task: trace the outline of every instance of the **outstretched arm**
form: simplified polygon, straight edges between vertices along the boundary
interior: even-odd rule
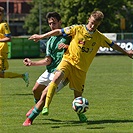
[[[127,51],[126,51],[119,46],[115,43],[112,47],[113,49],[118,51],[128,56],[133,59],[133,50]]]
[[[37,61],[33,61],[28,58],[25,58],[23,61],[24,65],[29,66],[46,66],[51,64],[52,60],[53,59],[49,56],[45,57],[44,59]]]
[[[11,37],[5,37],[1,39],[0,38],[0,42],[10,42],[11,41]]]
[[[55,29],[57,30],[53,30],[44,34],[39,35],[37,34],[32,35],[29,39],[30,40],[35,40],[33,41],[37,42],[42,39],[45,38],[47,38],[53,36],[57,36],[62,34],[61,29]]]

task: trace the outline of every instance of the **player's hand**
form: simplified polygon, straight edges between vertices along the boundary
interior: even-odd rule
[[[29,66],[31,66],[32,62],[29,58],[25,58],[23,61],[24,65]]]
[[[58,45],[58,49],[62,49],[63,48],[67,49],[68,47],[69,46],[63,43],[62,43]]]
[[[128,55],[132,60],[133,58],[133,50],[129,50],[128,52],[127,50]]]
[[[35,34],[33,35],[30,37],[29,36],[29,40],[33,40],[33,41],[37,42],[41,39],[41,35]]]

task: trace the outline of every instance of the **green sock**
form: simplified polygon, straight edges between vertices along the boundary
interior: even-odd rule
[[[33,121],[40,113],[42,111],[38,110],[35,106],[32,112],[32,113],[27,117]]]
[[[34,98],[35,105],[39,100]]]

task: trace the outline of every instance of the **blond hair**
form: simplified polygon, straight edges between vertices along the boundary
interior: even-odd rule
[[[96,10],[98,11],[94,11],[91,13],[91,17],[92,15],[94,17],[96,21],[102,21],[104,17],[104,14],[100,11]]]

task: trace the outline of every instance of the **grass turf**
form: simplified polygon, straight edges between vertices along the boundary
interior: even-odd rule
[[[79,123],[78,118],[76,114],[72,109],[73,91],[66,87],[57,94],[54,97],[50,107],[50,113],[48,116],[44,116],[41,114],[35,119],[32,126],[27,127],[23,127],[22,124],[26,118],[25,115],[26,113],[34,104],[33,98],[31,90],[36,80],[40,75],[44,71],[45,67],[28,67],[24,66],[21,59],[9,59],[10,67],[8,71],[16,72],[20,73],[29,72],[30,76],[30,85],[27,89],[23,80],[21,79],[0,79],[0,133],[4,132],[5,133],[45,133],[78,133],[76,132],[89,133],[133,133],[133,120],[132,91],[133,86],[132,83],[132,60],[125,56],[108,56],[96,56],[87,74],[85,86],[85,90],[83,96],[88,99],[90,104],[89,109],[86,113],[89,121],[86,123]],[[38,60],[37,58],[33,60]]]

